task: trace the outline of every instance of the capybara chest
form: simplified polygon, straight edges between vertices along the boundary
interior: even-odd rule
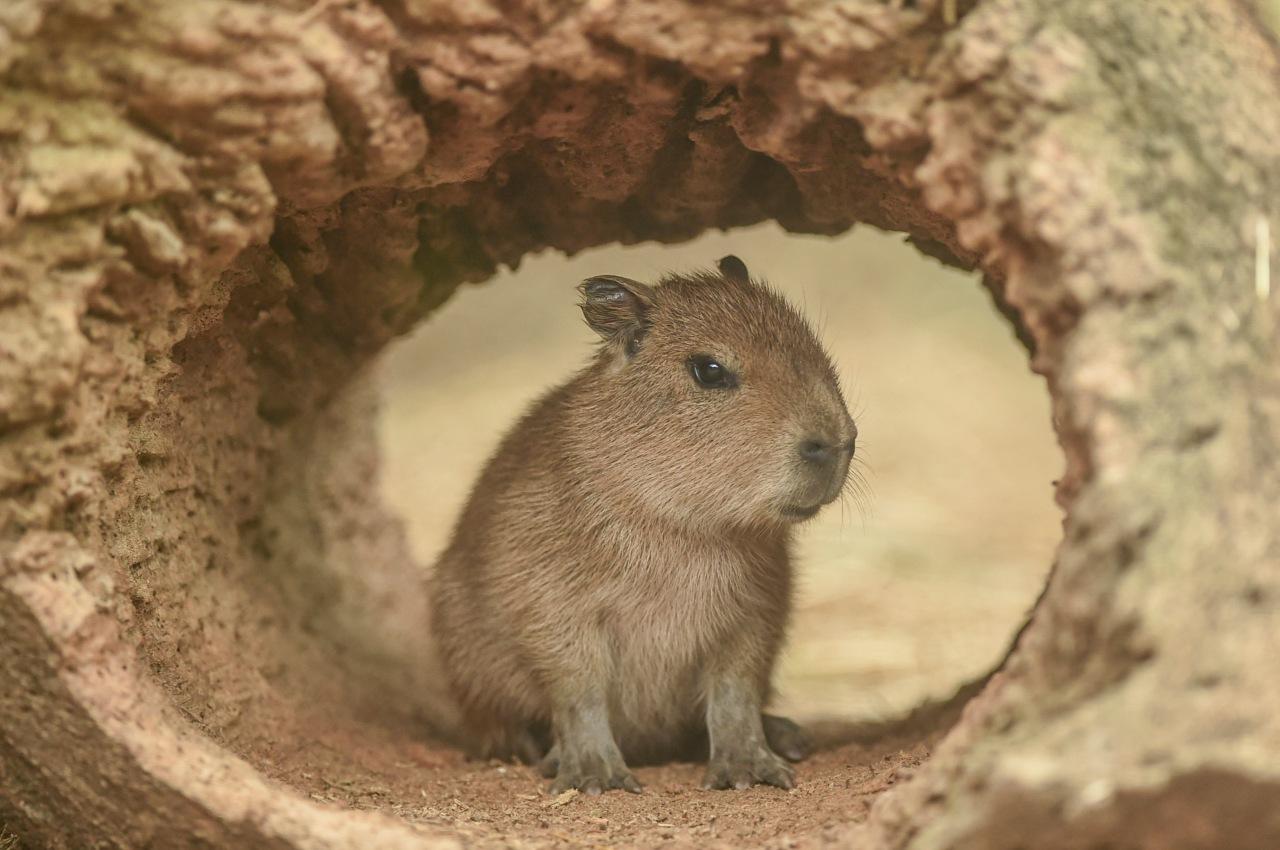
[[[629,569],[620,569],[598,618],[608,638],[612,660],[609,687],[611,720],[624,749],[644,749],[655,742],[648,740],[655,733],[670,736],[673,732],[701,724],[706,678],[719,662],[725,647],[760,614],[750,580],[744,580],[742,561],[717,553],[708,553],[678,563],[649,564],[632,562]]]

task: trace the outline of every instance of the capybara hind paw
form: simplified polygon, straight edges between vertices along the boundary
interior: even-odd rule
[[[558,745],[553,745],[552,747],[543,758],[539,764],[539,771],[544,778],[555,778],[559,771],[560,758]]]
[[[798,762],[808,757],[812,751],[812,744],[803,727],[788,718],[764,714],[762,716],[763,730],[769,746],[775,753],[792,762]]]

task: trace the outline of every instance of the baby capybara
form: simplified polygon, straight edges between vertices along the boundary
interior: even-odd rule
[[[602,343],[586,367],[541,398],[507,434],[476,484],[433,578],[434,632],[478,755],[540,760],[555,790],[641,789],[626,764],[704,752],[710,756],[704,786],[741,789],[757,782],[790,788],[795,778],[789,763],[805,755],[804,735],[793,722],[762,713],[791,608],[792,567],[789,552],[793,528],[841,495],[858,432],[846,408],[832,363],[807,322],[782,297],[751,278],[741,260],[726,256],[716,272],[670,276],[653,286],[607,274],[583,282],[581,312]]]

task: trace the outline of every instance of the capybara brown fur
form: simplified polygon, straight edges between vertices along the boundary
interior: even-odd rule
[[[607,274],[581,284],[583,316],[602,342],[586,367],[538,400],[506,436],[479,478],[433,578],[433,625],[444,663],[478,756],[540,760],[556,791],[641,790],[626,764],[707,753],[706,788],[743,788],[755,783],[793,787],[792,761],[805,756],[805,736],[793,722],[763,713],[790,613],[792,592],[791,540],[795,526],[841,496],[857,433],[840,390],[835,368],[807,322],[782,297],[750,277],[740,259],[725,257],[716,272],[669,276],[654,286]]]

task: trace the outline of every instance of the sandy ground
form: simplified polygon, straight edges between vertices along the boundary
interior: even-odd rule
[[[836,846],[843,828],[863,820],[875,795],[903,778],[928,756],[925,744],[876,743],[867,745],[853,744],[819,754],[799,768],[800,785],[790,792],[764,787],[728,792],[703,791],[698,788],[703,766],[683,764],[636,768],[635,774],[645,787],[640,795],[617,792],[591,797],[571,791],[554,798],[545,791],[546,782],[532,769],[525,766],[457,764],[436,769],[415,795],[396,785],[359,782],[360,792],[352,795],[342,784],[316,784],[312,798],[392,813],[427,832],[450,834],[471,848],[663,848]]]
[[[797,767],[797,787],[790,791],[761,787],[740,791],[702,791],[699,787],[704,765],[680,763],[634,769],[645,790],[638,796],[619,791],[592,797],[572,792],[552,797],[544,779],[529,766],[466,761],[458,752],[422,743],[407,746],[397,734],[380,734],[377,728],[343,728],[321,721],[314,737],[297,751],[277,751],[278,760],[263,766],[267,773],[299,789],[317,801],[394,815],[424,834],[451,836],[470,849],[533,848],[552,850],[599,848],[809,848],[847,847],[847,826],[861,822],[878,794],[904,779],[927,758],[931,746],[956,717],[961,701],[935,705],[903,720],[880,724],[823,723],[811,728],[820,751]]]
[[[443,546],[470,484],[505,429],[531,400],[572,372],[588,355],[593,338],[576,309],[575,283],[592,274],[611,272],[650,280],[667,270],[706,266],[730,251],[798,303],[818,323],[843,377],[860,429],[860,469],[867,479],[862,499],[830,508],[802,530],[798,551],[800,600],[779,682],[780,709],[799,717],[885,718],[907,711],[925,698],[943,698],[996,660],[1037,593],[1060,533],[1051,488],[1062,462],[1052,435],[1047,392],[977,281],[923,257],[897,236],[863,228],[837,240],[787,235],[771,224],[673,246],[607,247],[569,258],[544,254],[480,287],[467,288],[412,336],[395,345],[383,364],[385,497],[405,518],[415,555],[428,565]]]

